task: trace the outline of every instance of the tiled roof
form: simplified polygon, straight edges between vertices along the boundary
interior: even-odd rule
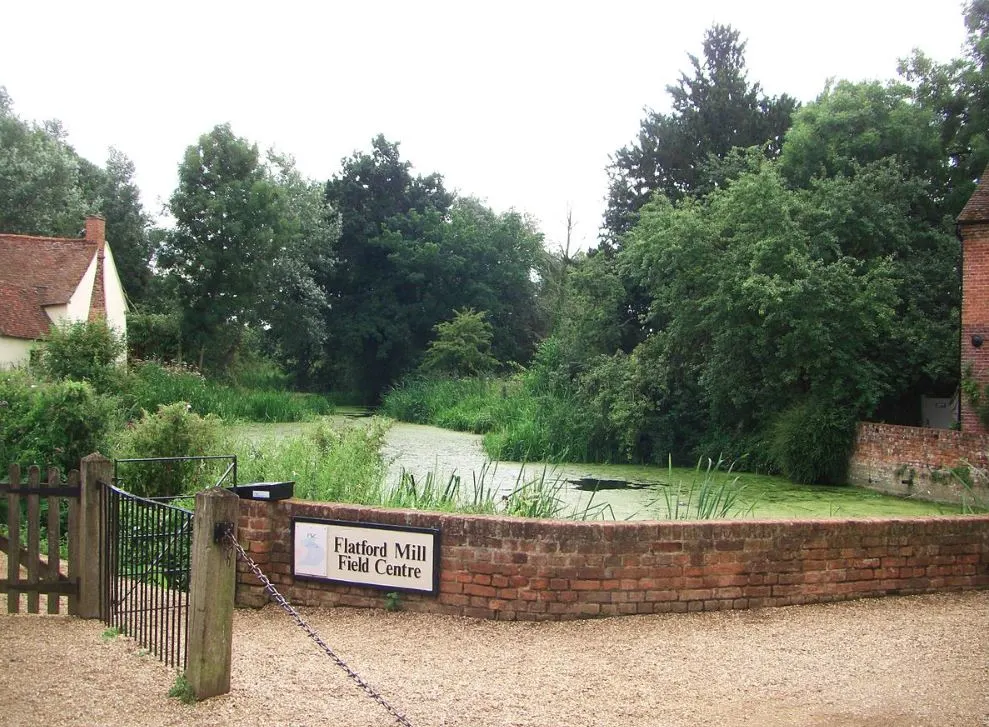
[[[0,335],[14,338],[35,339],[41,338],[48,332],[51,322],[43,310],[37,290],[0,284]]]
[[[989,166],[980,177],[978,186],[957,218],[957,224],[969,224],[989,222]]]
[[[4,335],[23,338],[37,338],[47,333],[50,323],[41,306],[67,304],[96,253],[98,243],[94,240],[58,238],[0,234],[0,331]],[[29,312],[23,309],[33,295],[33,309]]]

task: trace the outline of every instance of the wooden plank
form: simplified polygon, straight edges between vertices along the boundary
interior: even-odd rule
[[[19,554],[20,562],[22,567],[27,563],[28,555],[28,549],[24,546],[19,546]],[[5,553],[9,552],[9,542],[8,536],[0,535],[0,550]],[[46,572],[48,568],[48,562],[46,556],[38,555],[39,571]],[[68,581],[69,579],[65,574],[59,573],[58,581]]]
[[[47,515],[48,561],[45,582],[56,585],[60,579],[60,544],[61,540],[60,519],[60,498],[52,496],[47,498],[48,511]],[[59,614],[61,597],[50,591],[47,600],[47,613],[52,614]],[[48,486],[53,487],[58,485],[60,480],[58,468],[49,468],[48,473]]]
[[[16,586],[20,580],[20,496],[10,492],[7,496],[8,504],[8,534],[9,540],[7,554],[8,571],[6,580],[9,585]],[[20,592],[8,588],[7,605],[8,613],[20,613]],[[20,484],[20,467],[12,464],[9,469],[9,481],[14,488]]]
[[[230,690],[232,630],[237,559],[228,543],[214,543],[215,526],[219,523],[230,523],[235,535],[239,508],[239,498],[231,492],[216,488],[197,493],[195,501],[191,563],[191,580],[189,592],[188,662],[185,674],[196,698],[200,700],[226,693]]]
[[[27,516],[27,542],[28,558],[26,563],[28,584],[34,586],[39,583],[41,572],[39,567],[40,545],[40,497],[35,493],[29,492],[33,490],[37,491],[40,487],[40,469],[37,465],[33,465],[29,468],[28,477]],[[28,613],[35,614],[39,613],[39,593],[33,590],[28,592],[27,605]]]
[[[82,458],[79,545],[79,594],[76,614],[83,618],[102,619],[103,601],[102,584],[103,572],[103,556],[102,537],[104,530],[102,511],[103,488],[112,481],[112,461],[97,452]]]
[[[67,536],[68,546],[68,579],[78,585],[79,571],[79,561],[81,554],[79,545],[80,497],[69,499],[68,532]],[[78,612],[78,590],[68,595],[68,613],[75,616]],[[79,486],[80,479],[78,470],[71,470],[68,477],[68,486]]]
[[[0,579],[0,592],[5,591],[9,594],[13,594],[18,595],[23,593],[39,595],[40,594],[50,594],[71,595],[77,592],[77,583],[68,581],[61,581],[57,583],[52,583],[42,582],[34,584],[30,584],[22,580],[13,585],[4,579]]]

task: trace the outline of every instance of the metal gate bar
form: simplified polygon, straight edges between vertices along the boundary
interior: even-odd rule
[[[113,485],[104,489],[104,545],[106,549],[104,581],[104,620],[110,626],[131,637],[169,666],[184,669],[187,661],[186,638],[189,617],[188,600],[192,527],[192,511],[129,494]]]

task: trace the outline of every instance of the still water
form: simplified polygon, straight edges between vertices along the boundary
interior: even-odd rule
[[[460,476],[462,494],[469,498],[476,482],[502,497],[529,480],[544,478],[563,505],[563,513],[581,512],[591,505],[609,519],[666,519],[670,501],[676,502],[674,491],[685,492],[692,482],[701,483],[706,473],[655,465],[524,464],[511,462],[490,463],[485,455],[481,436],[421,425],[396,423],[388,431],[381,455],[388,467],[388,483],[398,483],[404,470],[421,482],[430,474],[440,483],[446,483],[451,476]],[[958,507],[886,496],[863,488],[797,485],[779,477],[719,472],[713,475],[718,487],[727,482],[737,494],[737,503],[732,509],[736,516],[752,518],[830,518],[917,516],[958,513]],[[253,438],[296,436],[304,431],[308,424],[255,424],[238,427],[238,433]],[[336,416],[328,418],[339,426],[360,424],[360,417]]]
[[[555,485],[557,497],[566,503],[568,512],[582,512],[589,503],[606,507],[606,516],[618,519],[666,519],[672,491],[687,492],[692,481],[698,484],[705,478],[705,472],[659,466],[566,464],[550,465],[503,462],[492,464],[487,461],[479,435],[449,431],[428,426],[398,423],[389,430],[382,454],[389,467],[389,482],[397,482],[403,470],[412,473],[419,481],[431,472],[443,483],[452,475],[460,475],[462,491],[471,492],[474,481],[483,476],[486,485],[506,495],[521,482],[542,476]],[[728,483],[738,494],[737,506],[731,509],[739,516],[754,518],[820,518],[914,516],[957,513],[959,508],[920,501],[886,496],[863,488],[796,485],[780,477],[719,472],[712,475],[716,484]]]

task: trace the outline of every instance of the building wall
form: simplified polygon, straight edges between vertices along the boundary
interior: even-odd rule
[[[126,314],[127,306],[124,292],[110,247],[108,244],[105,248],[106,255],[104,262],[104,284],[107,324],[118,333],[126,337]]]
[[[57,319],[53,314],[55,306],[45,309],[56,324],[62,320],[75,321],[84,321],[88,320],[97,265],[97,260],[94,254],[87,269],[64,310]]]
[[[867,423],[859,423],[855,445],[849,467],[848,483],[892,494],[948,503],[989,504],[989,488],[986,481],[989,470],[989,435],[964,431]]]
[[[989,382],[989,224],[968,224],[963,227],[963,256],[961,334],[961,367],[963,374],[970,369],[974,379],[983,389]],[[963,393],[961,404],[961,416],[962,430],[968,432],[986,433],[986,429],[978,417],[967,397]],[[979,347],[973,346],[972,339],[975,335],[981,336],[986,342]]]
[[[0,368],[9,368],[27,364],[29,362],[30,352],[34,342],[29,340],[0,336]]]
[[[738,609],[833,601],[886,595],[986,588],[989,584],[989,516],[874,520],[671,522],[572,522],[420,512],[290,500],[271,502],[242,500],[237,538],[285,597],[299,605],[383,607],[384,592],[372,588],[294,579],[292,572],[291,517],[296,516],[441,529],[440,594],[401,594],[403,609],[495,619],[554,620],[643,613]],[[242,561],[238,565],[237,603],[248,606],[263,606],[268,596]]]

